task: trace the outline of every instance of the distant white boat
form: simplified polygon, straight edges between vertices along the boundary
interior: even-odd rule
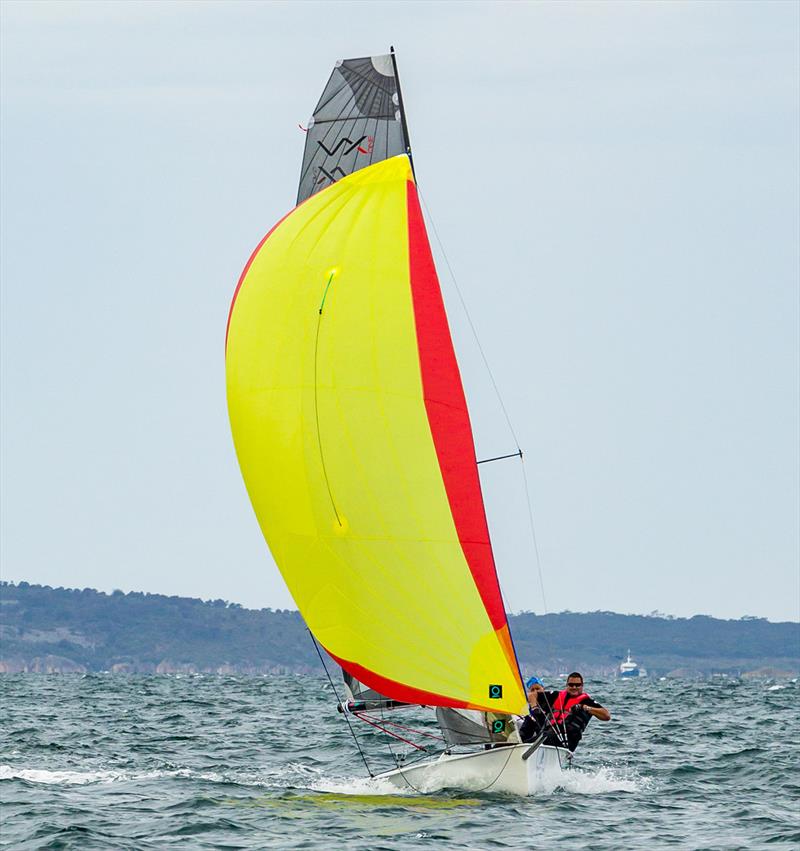
[[[632,658],[630,649],[628,649],[627,657],[626,661],[622,662],[619,668],[619,677],[624,678],[634,678],[647,676],[647,673],[645,669],[640,667]]]

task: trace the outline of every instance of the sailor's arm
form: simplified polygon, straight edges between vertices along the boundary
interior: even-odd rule
[[[538,698],[540,693],[544,693],[543,687],[539,684],[534,684],[527,693],[527,698],[531,710],[535,710],[538,706]]]
[[[590,706],[585,704],[581,704],[581,708],[588,712],[593,717],[601,721],[611,721],[611,716],[609,710],[601,706]]]

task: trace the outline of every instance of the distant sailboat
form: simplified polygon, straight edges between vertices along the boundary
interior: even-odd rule
[[[410,704],[435,707],[444,738],[441,754],[382,775],[400,786],[490,788],[527,794],[544,769],[560,767],[563,751],[521,744],[511,716],[527,712],[527,700],[502,601],[486,519],[468,410],[418,196],[394,54],[339,61],[308,124],[296,207],[267,234],[248,261],[234,294],[225,339],[229,415],[238,459],[261,529],[298,607],[315,639],[343,669],[347,696],[339,708],[349,714]]]

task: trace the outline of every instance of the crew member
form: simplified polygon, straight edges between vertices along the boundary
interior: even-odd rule
[[[575,751],[590,720],[594,717],[602,721],[609,721],[611,717],[610,712],[584,692],[584,683],[582,675],[576,671],[568,675],[565,689],[559,692],[553,691],[546,691],[538,678],[532,676],[526,683],[527,693],[530,710],[520,728],[520,736],[523,742],[533,741],[544,731],[543,744],[564,748]]]

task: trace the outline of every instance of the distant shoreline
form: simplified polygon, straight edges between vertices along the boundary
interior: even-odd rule
[[[288,610],[252,610],[223,600],[205,601],[175,596],[118,591],[108,594],[91,589],[67,589],[21,583],[0,582],[0,673],[96,673],[153,675],[206,673],[219,675],[316,674],[323,670],[300,613]],[[588,676],[614,676],[628,649],[652,677],[800,677],[800,622],[773,623],[761,618],[722,620],[703,615],[686,618],[653,615],[625,615],[609,612],[529,614],[508,615],[521,668],[553,679],[570,670],[580,670]]]

